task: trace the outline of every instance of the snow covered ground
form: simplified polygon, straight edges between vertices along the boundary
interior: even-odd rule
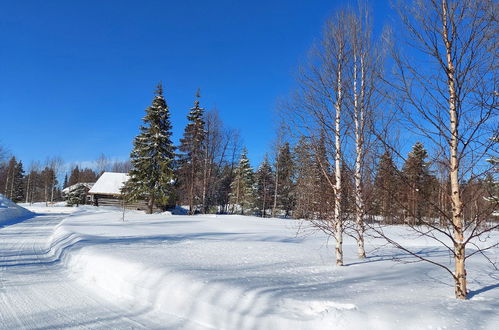
[[[459,301],[453,298],[453,288],[449,275],[439,268],[426,263],[408,263],[411,259],[400,251],[384,246],[382,242],[372,238],[367,241],[369,258],[362,262],[355,258],[355,243],[347,239],[345,245],[346,267],[334,267],[333,249],[321,233],[297,234],[299,227],[305,225],[299,221],[236,216],[188,216],[165,214],[148,215],[138,212],[126,212],[126,222],[121,221],[122,213],[117,210],[91,207],[61,208],[61,214],[40,204],[30,209],[41,214],[24,222],[1,228],[0,328],[34,327],[43,328],[63,327],[98,328],[242,329],[496,329],[499,322],[499,273],[479,257],[468,262],[469,287],[472,292],[470,301]],[[404,228],[392,227],[390,231],[419,252],[446,262],[450,256],[432,242],[403,236]],[[488,255],[495,260],[499,259],[499,252],[495,250]],[[493,239],[499,239],[499,233],[494,233]]]

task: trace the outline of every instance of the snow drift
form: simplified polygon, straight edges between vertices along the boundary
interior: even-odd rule
[[[33,213],[22,207],[21,207],[5,197],[4,195],[0,194],[0,227],[11,224],[19,222],[27,218],[32,217]]]

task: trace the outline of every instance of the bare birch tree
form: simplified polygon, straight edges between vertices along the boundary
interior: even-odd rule
[[[343,130],[342,126],[346,83],[345,78],[345,66],[350,50],[348,46],[348,29],[345,23],[348,15],[343,10],[326,22],[321,42],[312,49],[308,65],[301,69],[298,79],[299,90],[296,94],[293,104],[289,106],[289,124],[296,131],[307,138],[314,149],[319,149],[319,139],[325,139],[327,155],[317,159],[323,176],[334,193],[334,209],[333,214],[324,219],[311,220],[315,226],[335,239],[336,265],[343,266],[343,250],[344,214],[341,207],[342,193],[342,179],[341,172],[343,156],[342,149]],[[330,175],[331,169],[334,169],[334,177]]]
[[[465,217],[463,213],[468,204],[473,202],[470,198],[463,200],[464,183],[476,177],[483,164],[491,143],[489,137],[497,135],[497,7],[497,3],[487,0],[428,0],[422,1],[399,2],[397,9],[409,35],[407,44],[411,48],[413,57],[394,52],[397,71],[391,82],[394,94],[394,104],[406,128],[424,140],[434,155],[433,163],[440,163],[442,173],[448,173],[449,189],[441,189],[441,197],[429,203],[438,217],[423,217],[417,220],[422,226],[410,225],[416,232],[435,240],[449,251],[453,258],[454,270],[446,264],[436,262],[430,258],[420,255],[401,245],[392,238],[388,238],[389,242],[418,258],[432,263],[446,270],[454,278],[456,298],[466,299],[468,294],[465,261],[476,253],[485,256],[485,250],[498,246],[498,242],[483,243],[489,231],[499,228],[497,223],[490,223],[491,210],[497,207],[497,203],[487,210],[476,210]],[[396,148],[391,148],[394,153],[401,154]],[[484,199],[478,193],[473,198]],[[441,180],[442,184],[446,185],[447,180]]]
[[[365,258],[364,237],[364,218],[366,214],[364,193],[363,188],[365,160],[367,151],[366,146],[368,135],[367,125],[371,120],[379,101],[379,93],[376,86],[380,81],[382,70],[382,58],[377,46],[373,40],[371,22],[368,8],[359,3],[359,8],[350,14],[346,23],[350,32],[351,54],[348,59],[347,65],[351,74],[351,91],[349,95],[351,99],[348,103],[353,125],[355,153],[353,170],[355,207],[355,238],[357,242],[359,259]]]

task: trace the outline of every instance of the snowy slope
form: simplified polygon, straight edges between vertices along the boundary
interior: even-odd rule
[[[481,259],[471,259],[468,264],[472,300],[460,302],[453,298],[453,288],[448,273],[429,264],[399,262],[392,260],[412,261],[408,256],[384,246],[383,242],[372,239],[367,241],[370,257],[364,261],[355,260],[355,242],[347,240],[345,246],[347,267],[333,267],[333,248],[328,246],[325,237],[317,233],[296,236],[299,221],[233,216],[193,216],[145,215],[139,212],[128,212],[126,222],[121,222],[121,212],[88,208],[66,219],[55,230],[50,242],[51,254],[62,260],[71,277],[84,287],[124,308],[140,310],[150,319],[165,323],[172,316],[192,322],[187,328],[240,329],[455,329],[495,329],[499,321],[499,274]],[[442,249],[423,239],[407,237],[404,228],[394,227],[389,229],[416,250],[445,262],[450,257]],[[489,257],[497,261],[498,249],[489,252]],[[499,239],[497,231],[492,238]]]
[[[32,213],[26,209],[17,205],[5,197],[4,195],[0,194],[0,227],[6,225],[12,224],[18,222],[31,216],[32,216]]]

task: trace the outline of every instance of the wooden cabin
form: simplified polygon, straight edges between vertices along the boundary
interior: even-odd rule
[[[91,203],[96,206],[113,206],[122,208],[124,205],[126,209],[140,210],[148,210],[147,201],[139,201],[123,204],[123,198],[121,190],[129,179],[129,175],[126,173],[104,172],[93,186],[88,193],[89,194]],[[154,211],[160,211],[155,206]]]

